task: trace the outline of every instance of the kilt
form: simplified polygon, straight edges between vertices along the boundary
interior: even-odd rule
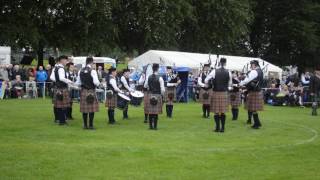
[[[115,92],[111,98],[106,97],[105,106],[106,107],[113,109],[114,108],[117,106],[117,95]]]
[[[210,112],[217,113],[226,113],[228,111],[229,101],[228,92],[225,92],[211,91],[211,99],[210,108]]]
[[[258,111],[263,111],[264,102],[263,97],[263,93],[261,92],[249,92],[246,98],[245,109],[246,109],[251,112]]]
[[[241,104],[241,93],[239,92],[232,92],[228,93],[230,94],[230,103],[232,108],[238,108]],[[236,98],[231,98],[233,96]]]
[[[69,92],[67,88],[63,89],[56,89],[54,94],[54,98],[56,96],[58,91],[62,91],[63,96],[63,100],[61,101],[55,98],[53,99],[55,99],[54,102],[54,107],[59,108],[66,108],[70,107],[70,103],[71,99],[70,100]]]
[[[210,90],[206,90],[202,88],[200,90],[199,96],[199,100],[202,104],[209,105],[211,100],[211,90],[209,89]],[[208,99],[204,99],[203,96],[203,95],[206,91],[207,92],[209,93],[209,98]]]
[[[147,111],[148,111],[147,108],[149,101],[148,103],[149,99],[149,92],[148,91],[144,91],[144,113],[147,114],[148,114]]]
[[[146,106],[145,111],[146,109],[145,113],[148,114],[162,114],[162,107],[163,103],[162,100],[162,96],[159,94],[149,94],[149,96],[148,100],[145,105]],[[151,105],[150,103],[150,99],[153,95],[154,96],[158,99],[158,101],[157,105]]]
[[[81,89],[80,96],[80,112],[84,113],[88,113],[97,112],[99,111],[99,106],[98,101],[96,95],[96,93],[94,89],[89,90],[87,89]],[[93,93],[95,97],[94,100],[95,101],[91,104],[87,103],[86,99],[89,94],[89,93]]]
[[[165,95],[164,100],[166,103],[167,104],[169,105],[173,105],[173,102],[176,101],[176,87],[167,87],[165,91]],[[170,100],[168,96],[170,96],[168,95],[172,93],[173,94],[173,98]]]

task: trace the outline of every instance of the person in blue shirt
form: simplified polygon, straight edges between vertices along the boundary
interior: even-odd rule
[[[39,96],[42,97],[44,95],[43,92],[44,85],[48,77],[47,73],[48,72],[44,71],[43,66],[39,66],[39,69],[36,74],[36,80],[38,84],[39,88]]]

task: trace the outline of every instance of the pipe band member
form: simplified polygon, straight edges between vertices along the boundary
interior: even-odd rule
[[[142,92],[143,90],[144,95],[143,99],[144,105],[144,123],[148,123],[147,105],[148,103],[149,97],[149,93],[147,88],[144,87],[148,85],[144,85],[147,83],[147,78],[145,73],[142,73],[140,77],[138,83],[138,87],[139,87]]]
[[[60,56],[58,59],[58,63],[54,71],[55,81],[55,85],[56,89],[55,90],[55,94],[54,107],[55,107],[59,122],[59,125],[65,125],[66,123],[67,108],[69,108],[71,99],[70,98],[68,88],[68,84],[73,84],[73,82],[68,79],[67,78],[66,72],[64,68],[68,61],[68,57],[66,56]]]
[[[205,80],[205,83],[208,84],[209,80],[213,79],[213,84],[210,108],[211,112],[215,113],[214,118],[216,126],[214,131],[217,132],[224,132],[225,130],[226,112],[228,111],[229,101],[228,95],[228,91],[232,85],[232,77],[231,72],[229,72],[226,68],[225,70],[226,62],[227,62],[226,58],[221,58],[220,61],[220,66],[218,69],[214,69],[207,77]]]
[[[170,67],[167,67],[167,71],[165,85],[166,91],[165,89],[166,95],[165,93],[166,111],[167,117],[172,118],[173,109],[174,101],[176,101],[176,88],[181,82],[180,77],[179,79],[178,75],[173,73],[172,67],[168,66]]]
[[[80,85],[81,86],[80,99],[80,112],[82,113],[83,121],[83,128],[86,129],[94,130],[95,129],[93,124],[94,120],[94,113],[99,111],[99,104],[97,98],[95,89],[100,85],[100,81],[98,80],[98,76],[96,70],[93,69],[94,64],[93,59],[92,57],[87,57],[86,62],[86,66],[79,71],[77,80],[76,84]],[[89,127],[88,124],[88,114],[89,116]]]
[[[109,70],[109,74],[107,77],[107,88],[105,105],[108,109],[108,116],[109,124],[113,125],[114,124],[116,123],[114,116],[115,116],[115,108],[117,105],[117,93],[123,93],[123,92],[118,86],[116,78],[117,78],[117,72],[116,68],[111,67]]]
[[[241,95],[239,85],[240,81],[238,77],[238,73],[236,71],[232,71],[232,84],[233,88],[230,92],[230,102],[232,109],[232,120],[237,120],[238,118],[239,111],[239,107],[241,104]]]
[[[311,96],[313,101],[312,106],[312,115],[315,116],[317,115],[317,109],[319,105],[318,103],[320,102],[320,64],[315,70],[314,74],[310,79],[310,88]]]
[[[68,63],[67,66],[67,72],[66,70],[67,79],[71,80],[72,82],[76,82],[77,80],[77,75],[74,70],[74,64],[72,63]],[[69,90],[70,98],[71,102],[70,100],[70,106],[71,107],[67,108],[67,119],[69,120],[73,120],[72,113],[73,100],[74,96],[76,90],[70,88]]]
[[[261,85],[263,81],[263,72],[260,67],[259,65],[259,61],[255,60],[254,60],[250,62],[251,68],[251,70],[247,77],[242,81],[240,82],[239,86],[243,86],[245,85],[248,91],[248,94],[246,100],[246,106],[245,106],[248,111],[253,117],[254,123],[252,127],[254,129],[258,129],[262,126],[258,115],[258,111],[263,111],[263,105],[264,105],[262,89],[261,90]]]
[[[211,95],[210,90],[212,87],[211,83],[210,83],[207,85],[206,86],[205,80],[208,75],[209,75],[210,65],[208,64],[204,64],[202,72],[199,74],[198,81],[198,86],[200,87],[199,100],[202,104],[203,118],[210,118],[210,105]]]
[[[129,79],[130,71],[129,69],[125,69],[124,71],[123,69],[123,74],[120,79],[121,88],[120,89],[124,92],[126,93],[133,92],[135,91],[131,88],[130,89],[129,83]],[[129,106],[128,102],[123,110],[123,119],[128,119],[128,104]]]
[[[145,87],[146,88],[148,89],[149,93],[149,100],[147,103],[147,113],[149,116],[149,128],[152,130],[157,130],[158,116],[160,114],[162,114],[162,95],[164,95],[165,91],[164,82],[163,78],[158,74],[159,66],[159,64],[153,64],[152,68],[153,72],[153,74],[148,77],[148,82]]]

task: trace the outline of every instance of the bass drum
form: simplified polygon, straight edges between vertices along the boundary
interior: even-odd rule
[[[117,108],[121,110],[122,110],[127,106],[131,99],[127,95],[119,93],[117,95]]]
[[[144,93],[140,91],[133,91],[135,92],[131,92],[130,95],[131,95],[131,99],[130,104],[137,107],[141,105],[144,95]]]

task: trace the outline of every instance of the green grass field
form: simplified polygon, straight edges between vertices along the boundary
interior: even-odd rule
[[[245,179],[320,179],[320,143],[318,135],[320,128],[320,117],[310,117],[310,109],[279,107],[267,107],[261,115],[263,126],[262,130],[252,130],[245,124],[246,116],[245,111],[241,110],[240,120],[231,122],[229,113],[224,135],[212,132],[214,124],[212,119],[202,119],[200,105],[195,103],[185,104],[176,104],[173,119],[167,119],[164,115],[160,116],[159,131],[150,131],[143,121],[143,112],[142,107],[138,108],[130,107],[129,112],[130,120],[121,120],[121,111],[116,111],[116,118],[119,124],[113,126],[107,125],[105,108],[101,105],[100,112],[96,114],[95,121],[96,131],[83,130],[81,117],[78,104],[74,104],[74,113],[75,120],[71,121],[68,126],[61,127],[53,123],[51,100],[5,100],[0,102],[0,179]]]

